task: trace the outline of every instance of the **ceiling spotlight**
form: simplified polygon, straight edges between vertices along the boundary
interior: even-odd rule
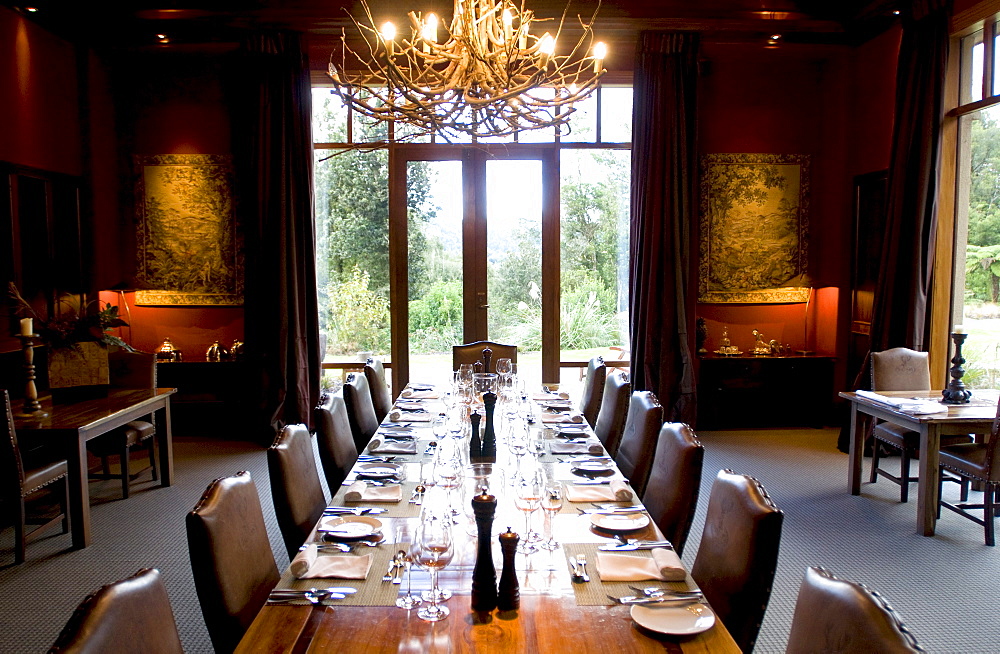
[[[901,12],[899,9],[896,9],[892,11],[892,13],[893,15],[898,16],[902,13]]]
[[[162,33],[159,33],[155,35],[157,39],[160,43],[169,43],[169,39],[167,35]]]
[[[774,47],[778,45],[783,35],[776,33],[770,35],[767,40],[767,47]]]
[[[25,6],[25,11],[32,13],[39,11],[38,7],[30,6],[26,7]]]
[[[771,34],[770,39],[772,41],[777,41],[782,38],[782,34]]]

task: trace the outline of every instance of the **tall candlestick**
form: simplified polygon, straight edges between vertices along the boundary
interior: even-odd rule
[[[30,318],[22,318],[20,321],[20,336],[31,336],[33,333],[33,319],[29,317]]]
[[[955,355],[951,360],[952,366],[949,372],[951,378],[946,389],[942,393],[942,403],[949,404],[962,404],[969,403],[972,393],[967,389],[962,381],[965,371],[962,366],[966,361],[962,355],[962,346],[967,337],[967,333],[957,331],[951,335],[955,345]]]
[[[23,367],[25,372],[25,394],[22,411],[16,416],[39,419],[47,417],[48,413],[41,411],[41,406],[38,397],[35,382],[36,377],[33,359],[34,341],[38,338],[35,334],[22,335],[17,336],[21,340],[24,359]],[[22,320],[22,330],[24,324]]]

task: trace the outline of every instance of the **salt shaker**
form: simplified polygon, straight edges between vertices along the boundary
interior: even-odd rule
[[[479,494],[472,498],[472,507],[474,512],[478,534],[478,545],[477,556],[472,579],[471,606],[474,611],[492,611],[497,605],[496,571],[494,565],[492,556],[491,537],[492,526],[497,505],[496,497],[488,493],[484,485]]]
[[[500,546],[502,551],[503,567],[499,584],[497,602],[497,607],[501,612],[519,609],[519,583],[517,579],[515,568],[515,557],[519,536],[508,527],[508,530],[499,536]]]

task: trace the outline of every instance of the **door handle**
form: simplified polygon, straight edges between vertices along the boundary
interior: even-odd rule
[[[477,296],[480,309],[487,309],[491,306],[486,302],[486,293],[477,293]]]

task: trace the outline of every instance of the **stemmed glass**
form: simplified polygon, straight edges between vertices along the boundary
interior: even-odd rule
[[[495,372],[499,375],[501,384],[500,385],[501,390],[506,393],[509,389],[513,366],[510,358],[501,358],[496,361],[495,368]]]
[[[430,606],[422,606],[416,614],[422,619],[428,621],[437,621],[446,618],[450,612],[447,607],[439,605],[439,599],[442,594],[438,582],[438,572],[450,563],[454,550],[451,519],[434,511],[425,511],[418,528],[415,540],[418,544],[418,563],[430,572],[431,577]]]
[[[448,417],[444,414],[439,414],[433,421],[431,426],[432,432],[440,447],[441,444],[444,440],[448,433],[449,428],[448,425]]]
[[[512,422],[510,435],[508,443],[509,448],[516,458],[515,479],[521,478],[521,460],[527,451],[528,445],[527,431],[521,429]]]
[[[408,542],[408,550],[404,562],[407,581],[407,587],[406,594],[396,599],[396,606],[408,610],[410,610],[422,604],[423,601],[420,596],[412,594],[412,566],[418,555],[419,550],[419,546],[409,526],[404,524],[397,527],[395,541],[398,547],[401,543]]]
[[[546,482],[542,490],[541,501],[541,507],[545,513],[544,516],[544,531],[545,539],[539,546],[545,549],[551,551],[559,548],[560,544],[555,540],[552,530],[552,521],[554,517],[561,509],[563,505],[564,493],[564,488],[561,482],[551,480]]]
[[[462,468],[462,463],[458,457],[456,448],[444,446],[442,443],[439,447],[435,469],[435,475],[438,485],[446,490],[447,504],[451,516],[456,516],[460,513],[453,508],[452,492],[458,485],[458,481]]]
[[[536,474],[528,478],[521,478],[516,486],[515,501],[515,506],[525,514],[525,532],[516,550],[525,554],[530,554],[538,551],[536,546],[528,540],[531,534],[530,520],[531,514],[539,507],[542,491],[541,484]]]

